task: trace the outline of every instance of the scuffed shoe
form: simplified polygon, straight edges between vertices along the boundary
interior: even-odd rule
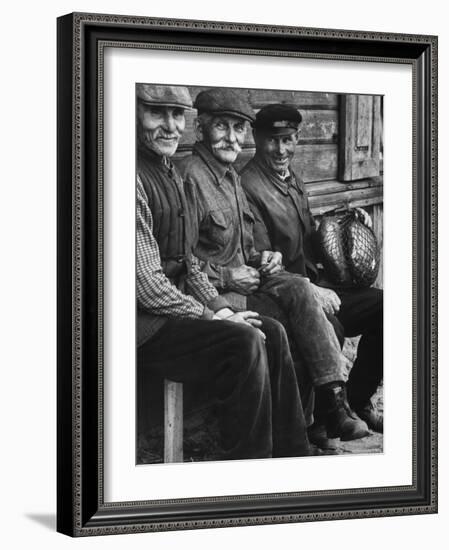
[[[379,433],[383,433],[383,413],[379,412],[377,408],[373,404],[370,399],[367,404],[362,408],[357,410],[357,413],[360,418],[365,421],[368,427],[372,430]]]

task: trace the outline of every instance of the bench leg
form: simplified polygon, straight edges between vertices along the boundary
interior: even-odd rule
[[[164,462],[168,463],[177,462],[183,462],[183,384],[164,379]]]

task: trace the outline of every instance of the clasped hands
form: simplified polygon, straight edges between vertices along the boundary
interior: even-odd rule
[[[260,261],[260,265],[258,269],[244,264],[236,268],[229,268],[228,272],[227,289],[237,292],[244,295],[249,295],[256,291],[260,286],[261,275],[267,276],[275,274],[283,269],[282,260],[282,254],[279,252],[266,250],[261,252]]]
[[[283,270],[282,261],[282,253],[268,250],[261,252],[260,261],[260,265],[258,269],[244,264],[236,268],[229,268],[226,286],[228,290],[232,290],[244,295],[250,295],[258,289],[260,284],[261,275],[268,276]],[[214,318],[245,324],[251,326],[257,330],[265,341],[265,335],[260,329],[262,323],[257,312],[247,311],[239,312],[235,313],[227,307],[215,313]]]

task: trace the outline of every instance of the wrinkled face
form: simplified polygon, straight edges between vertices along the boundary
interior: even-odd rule
[[[170,157],[175,153],[181,136],[185,127],[185,120],[184,109],[177,107],[144,105],[139,103],[137,116],[138,126],[138,137],[146,146],[160,156],[165,156]]]
[[[255,136],[257,152],[263,157],[268,166],[278,173],[283,173],[287,170],[295,151],[298,140],[298,133],[296,132],[290,135],[275,136],[267,135]]]
[[[242,149],[247,128],[246,120],[229,115],[218,115],[220,116],[200,117],[198,126],[199,134],[199,138],[220,162],[224,164],[230,164],[234,163]]]

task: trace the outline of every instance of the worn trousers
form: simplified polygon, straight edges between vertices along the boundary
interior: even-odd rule
[[[345,380],[345,361],[334,328],[316,299],[310,282],[301,276],[287,272],[281,273],[262,279],[261,284],[257,291],[247,297],[247,305],[249,309],[274,318],[283,324],[291,341],[294,345],[297,359],[304,364],[313,386]]]
[[[263,324],[262,329],[266,336],[266,345],[256,330],[249,326],[232,322],[183,319],[171,319],[149,340],[138,349],[138,368],[151,369],[159,375],[178,382],[206,382],[219,407],[219,424],[223,454],[222,459],[238,459],[309,455],[309,447],[303,410],[294,368],[285,331],[280,323],[268,318],[262,318]]]
[[[358,345],[356,359],[350,372],[347,384],[348,399],[352,408],[357,410],[366,405],[370,398],[376,391],[383,377],[383,291],[375,288],[367,288],[365,289],[353,289],[341,290],[335,289],[341,300],[340,310],[337,315],[332,319],[332,323],[339,338],[350,337],[361,335]]]

